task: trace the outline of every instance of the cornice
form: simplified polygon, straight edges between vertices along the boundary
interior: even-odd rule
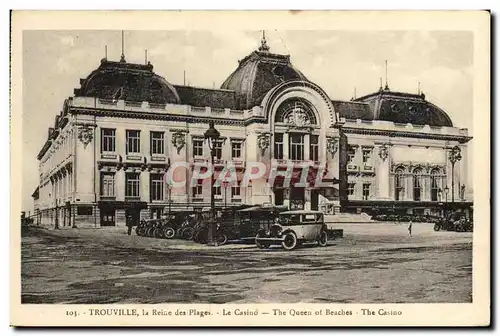
[[[458,141],[461,143],[465,143],[471,140],[473,138],[469,136],[452,135],[429,133],[417,132],[413,132],[397,130],[388,130],[370,129],[356,128],[346,127],[342,127],[342,131],[346,133],[354,134],[371,135],[378,135],[392,137],[418,138],[423,139],[443,140],[454,141]]]

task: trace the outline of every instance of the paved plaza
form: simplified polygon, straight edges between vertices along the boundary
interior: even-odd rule
[[[472,302],[472,233],[434,232],[431,224],[413,223],[413,236],[409,238],[406,224],[382,223],[351,224],[345,223],[332,226],[344,229],[344,238],[330,241],[328,247],[306,246],[288,253],[277,246],[267,250],[259,250],[253,245],[234,243],[214,248],[178,239],[168,240],[126,235],[126,228],[53,230],[30,228],[22,234],[22,303],[31,303],[268,303],[327,302],[338,303],[398,303]]]

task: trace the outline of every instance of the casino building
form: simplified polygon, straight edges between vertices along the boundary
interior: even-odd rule
[[[168,209],[200,209],[210,204],[210,179],[201,180],[181,188],[173,188],[166,182],[165,174],[174,162],[188,162],[188,168],[180,171],[188,181],[196,167],[210,161],[210,151],[203,136],[211,121],[222,135],[215,148],[215,174],[228,165],[235,166],[239,184],[250,162],[262,162],[274,170],[293,169],[290,185],[278,178],[271,183],[265,178],[253,181],[247,188],[238,184],[217,186],[214,190],[217,206],[272,203],[293,208],[317,209],[326,213],[382,211],[386,210],[426,214],[438,211],[444,202],[451,202],[456,207],[471,207],[467,184],[467,144],[470,139],[467,130],[455,127],[446,112],[425,99],[425,95],[394,92],[387,85],[368,95],[346,101],[334,100],[320,87],[293,66],[289,55],[273,54],[263,36],[260,47],[241,60],[219,89],[214,89],[172,84],[154,72],[152,64],[133,64],[126,62],[124,54],[118,62],[102,59],[98,67],[80,82],[72,97],[66,99],[37,157],[39,161],[39,185],[33,194],[39,223],[60,226],[94,227],[124,225],[127,213],[139,219],[157,216]],[[306,185],[297,186],[302,165],[310,167]],[[312,182],[321,173],[321,187]]]

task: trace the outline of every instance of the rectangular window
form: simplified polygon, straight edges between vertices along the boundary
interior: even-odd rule
[[[347,159],[349,165],[355,161],[355,148],[351,146],[348,146],[347,153],[348,157]]]
[[[355,183],[348,183],[348,187],[347,192],[348,195],[354,195],[355,187]]]
[[[101,152],[115,152],[116,150],[116,130],[114,129],[101,129]]]
[[[313,161],[319,161],[319,136],[315,135],[311,135],[310,138],[310,157],[309,159]]]
[[[237,186],[233,186],[231,187],[232,195],[233,199],[235,197],[240,197],[241,195],[241,191],[239,183],[238,184]]]
[[[217,140],[214,144],[215,157],[216,159],[220,159],[222,158],[222,154],[223,140]]]
[[[127,130],[126,133],[127,149],[127,153],[140,153],[140,131],[136,130]]]
[[[293,160],[304,160],[304,135],[300,134],[291,134],[290,137],[290,159]]]
[[[150,177],[150,184],[151,200],[154,201],[162,201],[164,198],[164,182],[163,175],[161,174],[151,174]]]
[[[140,177],[139,173],[126,173],[126,185],[125,196],[128,197],[140,197],[140,189],[139,191],[140,185]]]
[[[195,157],[199,157],[203,156],[203,140],[199,139],[195,139],[194,141],[193,139],[193,156]]]
[[[279,133],[275,133],[274,136],[274,158],[277,159],[283,159],[283,134]]]
[[[92,206],[78,206],[77,209],[77,215],[85,215],[89,216],[93,214],[93,210]]]
[[[222,190],[221,186],[214,186],[214,195],[217,196],[222,196],[222,192],[221,188]]]
[[[371,157],[372,151],[371,149],[363,149],[362,153],[363,155],[363,163],[369,165],[370,165],[371,161]]]
[[[163,155],[165,154],[164,147],[164,132],[156,132],[154,131],[150,133],[150,138],[151,142],[150,147],[151,145],[151,154]]]
[[[363,200],[368,200],[370,196],[370,184],[368,183],[364,183],[363,186]]]
[[[203,180],[199,179],[201,180],[198,180],[196,185],[192,187],[193,198],[202,197],[203,192],[203,188],[202,184]]]
[[[101,188],[100,192],[101,196],[106,197],[114,197],[115,195],[115,174],[113,173],[101,173]]]
[[[241,158],[242,143],[240,142],[232,142],[232,158]]]

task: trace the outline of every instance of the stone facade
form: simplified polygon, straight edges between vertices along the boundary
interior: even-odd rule
[[[64,227],[124,226],[126,216],[131,214],[136,220],[158,216],[167,210],[198,210],[210,205],[210,179],[195,178],[201,167],[211,162],[210,151],[203,135],[212,121],[221,135],[214,162],[215,175],[219,175],[229,167],[235,168],[237,185],[221,185],[214,189],[217,207],[271,203],[295,208],[316,209],[329,213],[341,211],[369,211],[374,208],[400,208],[404,210],[429,213],[438,208],[444,199],[466,204],[470,199],[463,181],[467,181],[467,130],[454,127],[445,112],[425,100],[425,96],[391,92],[388,88],[354,101],[332,101],[325,92],[291,65],[289,56],[271,54],[267,45],[242,60],[220,90],[172,85],[152,72],[153,66],[103,60],[100,66],[81,82],[73,97],[67,98],[38,156],[40,180],[35,200],[39,223]],[[256,162],[266,166],[266,174],[247,185],[242,184],[246,174],[254,168]],[[449,151],[455,146],[460,146],[462,157],[451,170]],[[169,170],[175,180],[187,181],[182,187],[169,185]],[[446,186],[454,193],[445,195]]]

